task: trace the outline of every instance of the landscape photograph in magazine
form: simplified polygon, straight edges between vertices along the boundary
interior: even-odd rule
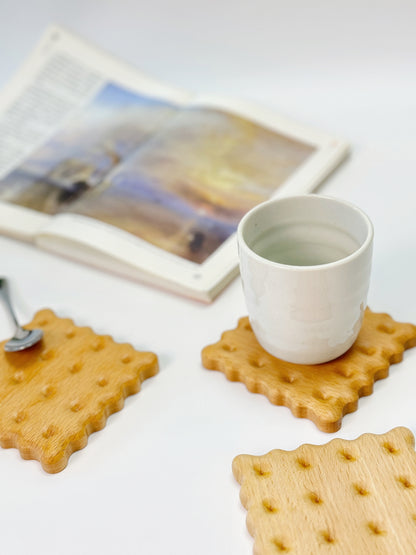
[[[199,264],[205,261],[235,231],[241,217],[252,207],[270,197],[316,150],[314,146],[288,137],[242,117],[221,110],[196,105],[183,108],[171,103],[130,91],[110,82],[71,119],[21,164],[0,181],[0,200],[20,205],[47,214],[74,213],[92,218],[122,229],[170,253]]]

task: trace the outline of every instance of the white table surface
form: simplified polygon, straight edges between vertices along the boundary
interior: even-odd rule
[[[67,469],[56,475],[45,474],[37,461],[23,461],[16,449],[0,450],[0,547],[2,554],[37,554],[250,555],[253,543],[245,527],[246,513],[239,501],[239,487],[231,473],[232,458],[240,453],[263,454],[274,448],[293,449],[303,443],[324,443],[335,437],[354,438],[365,432],[382,433],[401,424],[416,432],[416,349],[406,353],[403,362],[392,367],[390,377],[375,384],[373,395],[360,399],[358,411],[346,416],[338,434],[323,434],[308,420],[295,419],[287,408],[274,406],[263,396],[249,393],[242,384],[228,382],[222,373],[203,370],[200,361],[200,348],[217,340],[223,330],[233,327],[246,312],[240,280],[236,279],[213,304],[208,306],[118,278],[51,255],[24,244],[0,236],[0,273],[11,278],[20,319],[27,322],[36,310],[45,307],[141,349],[158,353],[161,373],[143,384],[141,393],[127,399],[124,410],[110,417],[104,430],[92,435],[86,448],[72,455]],[[320,192],[350,200],[364,209],[374,222],[376,239],[369,303],[373,310],[388,312],[400,321],[416,322],[416,112],[415,33],[416,3],[409,1],[285,2],[281,0],[133,1],[43,0],[19,3],[2,0],[0,24],[0,87],[8,80],[49,22],[59,22],[126,59],[153,76],[185,89],[248,98],[321,129],[344,136],[352,144],[351,158],[320,187]],[[0,338],[11,333],[5,318],[0,316]]]

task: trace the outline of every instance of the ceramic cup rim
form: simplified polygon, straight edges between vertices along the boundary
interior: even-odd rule
[[[362,252],[366,251],[373,241],[374,233],[373,225],[370,219],[364,211],[353,203],[332,196],[313,194],[302,194],[298,195],[283,196],[271,199],[259,204],[246,213],[240,221],[237,230],[238,246],[248,255],[259,262],[272,268],[290,271],[307,272],[320,271],[324,269],[329,269],[344,265],[359,257]],[[248,221],[262,211],[272,204],[279,204],[289,201],[303,200],[306,199],[315,199],[311,202],[318,202],[322,199],[348,208],[359,215],[366,224],[367,233],[365,239],[358,248],[348,255],[338,260],[322,264],[308,265],[294,265],[273,261],[258,254],[248,245],[244,237],[244,229]]]

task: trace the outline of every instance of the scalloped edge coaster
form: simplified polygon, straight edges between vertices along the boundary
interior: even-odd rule
[[[0,342],[0,445],[5,448],[17,447],[23,459],[37,459],[47,473],[57,473],[65,468],[72,453],[85,447],[90,434],[103,428],[109,415],[122,409],[126,397],[139,391],[142,382],[158,373],[158,359],[154,353],[137,351],[129,344],[118,344],[109,335],[97,335],[89,327],[77,327],[71,319],[57,317],[52,310],[45,309],[38,312],[27,328],[41,328],[45,332],[41,342],[27,350],[13,353],[5,353],[3,346],[6,341]]]
[[[263,456],[239,455],[233,461],[233,473],[237,481],[241,484],[240,499],[247,511],[247,527],[254,540],[254,555],[277,555],[283,553],[303,554],[310,553],[341,555],[372,553],[379,555],[390,555],[394,553],[414,553],[416,544],[416,454],[414,450],[414,437],[408,428],[399,427],[381,435],[365,434],[354,440],[335,439],[324,445],[302,445],[294,451],[274,450]]]
[[[388,314],[372,312],[368,307],[365,312],[362,327],[355,343],[345,354],[333,361],[318,365],[302,365],[286,362],[267,353],[259,344],[251,328],[248,317],[244,317],[239,320],[237,328],[224,332],[217,343],[205,347],[202,351],[202,362],[206,369],[222,371],[230,381],[238,381],[244,383],[250,392],[264,394],[273,404],[288,407],[295,417],[310,419],[321,431],[332,433],[340,429],[343,416],[358,409],[358,398],[372,394],[374,381],[388,377],[390,365],[402,361],[403,351],[416,345],[416,325],[396,322]]]

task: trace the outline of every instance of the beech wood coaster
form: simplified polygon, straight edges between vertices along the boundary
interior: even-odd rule
[[[288,406],[295,417],[311,419],[321,431],[332,433],[340,429],[343,416],[357,410],[359,397],[370,395],[373,391],[374,381],[388,377],[390,364],[401,362],[404,350],[416,345],[416,325],[396,322],[388,314],[376,313],[366,309],[361,330],[353,346],[344,355],[332,361],[318,365],[302,365],[290,363],[276,358],[266,352],[259,344],[246,317],[240,319],[237,328],[224,332],[220,341],[203,349],[202,354],[202,362],[206,368],[223,372],[230,381],[239,381],[245,384],[249,391],[266,395],[272,404]]]
[[[42,341],[29,349],[19,352],[4,352],[4,342],[0,343],[0,443],[3,448],[17,447],[23,459],[38,459],[46,472],[55,473],[65,468],[72,453],[86,446],[89,434],[103,428],[109,415],[123,408],[125,398],[139,391],[143,381],[159,372],[157,356],[150,352],[138,352],[130,344],[118,344],[108,335],[96,335],[89,327],[76,327],[71,320],[57,317],[51,310],[46,309],[38,312],[27,328],[41,328],[44,333]]]
[[[293,451],[274,450],[263,456],[239,455],[233,461],[233,474],[241,485],[240,498],[247,511],[247,527],[254,540],[255,555],[306,554],[356,555],[367,554],[387,555],[416,553],[416,457],[413,434],[406,428],[400,427],[382,435],[366,434],[353,441],[335,439],[325,445],[303,445]]]

